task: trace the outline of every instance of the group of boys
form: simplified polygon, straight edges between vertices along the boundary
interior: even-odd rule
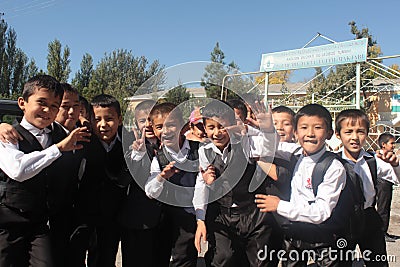
[[[81,105],[77,90],[68,84],[59,82],[49,75],[38,75],[28,80],[24,87],[22,96],[18,98],[18,104],[24,113],[22,120],[12,126],[5,124],[1,124],[0,163],[1,174],[0,185],[0,266],[86,266],[86,261],[89,266],[114,266],[120,240],[126,237],[131,228],[116,222],[132,179],[125,161],[122,145],[122,117],[119,103],[113,96],[103,94],[94,97],[85,110],[92,114],[89,122],[87,118],[80,118]]]
[[[78,121],[80,107],[78,92],[67,84],[60,84],[51,76],[41,75],[28,80],[18,103],[24,113],[23,120],[12,128],[4,123],[0,127],[1,177],[0,186],[0,266],[83,266],[88,252],[88,266],[114,266],[119,242],[121,242],[123,266],[196,266],[198,254],[203,249],[202,242],[208,241],[208,249],[205,255],[206,266],[277,266],[280,260],[283,266],[306,266],[310,255],[318,266],[351,266],[354,254],[348,255],[358,244],[362,252],[369,251],[364,260],[368,266],[387,266],[385,236],[387,229],[390,204],[386,192],[393,190],[384,182],[396,183],[400,169],[398,160],[392,149],[384,149],[391,138],[379,142],[383,149],[375,155],[363,149],[369,129],[369,119],[363,111],[354,109],[341,111],[335,120],[336,136],[342,141],[343,150],[337,154],[327,151],[325,142],[334,134],[331,115],[327,109],[317,104],[306,105],[296,113],[282,105],[271,110],[258,102],[248,106],[241,100],[222,101],[212,100],[200,111],[192,112],[189,122],[185,121],[181,110],[173,104],[146,100],[137,105],[134,111],[134,139],[131,132],[121,127],[122,123],[120,105],[114,97],[107,95],[94,96],[89,108],[92,117]],[[296,252],[297,257],[288,257],[291,252]],[[249,118],[248,112],[253,112],[256,117]],[[127,154],[122,143],[128,143]],[[344,238],[346,246],[340,244]]]
[[[176,107],[169,103],[158,104],[148,111],[148,130],[154,129],[157,146],[143,146],[148,142],[144,133],[141,140],[134,142],[132,160],[141,166],[141,175],[133,174],[136,180],[146,176],[143,171],[148,173],[148,178],[143,187],[147,196],[160,201],[160,223],[162,231],[157,236],[157,242],[166,245],[158,250],[156,260],[165,259],[154,266],[166,266],[170,256],[172,266],[195,266],[196,258],[193,247],[193,240],[198,251],[201,252],[201,241],[207,240],[209,248],[205,256],[207,266],[276,266],[280,259],[284,266],[305,266],[309,259],[303,255],[305,251],[312,252],[314,262],[321,266],[351,266],[356,245],[367,255],[364,259],[368,266],[387,266],[386,256],[385,233],[381,218],[375,209],[376,199],[379,199],[377,179],[396,182],[399,171],[398,159],[392,151],[372,155],[363,149],[369,129],[368,115],[359,110],[346,110],[341,112],[335,121],[336,135],[343,143],[343,151],[336,154],[327,151],[325,141],[333,136],[332,119],[329,111],[320,105],[310,104],[299,110],[297,114],[285,107],[274,108],[272,116],[259,109],[256,116],[259,120],[251,120],[252,126],[246,124],[245,105],[234,99],[226,104],[219,101],[213,101],[201,109],[202,125],[206,138],[200,145],[186,139],[181,130],[184,124],[183,116]],[[278,250],[289,252],[297,251],[298,257],[276,256]],[[273,253],[267,257],[259,257],[265,246]],[[280,140],[274,157],[274,138],[277,134]],[[199,172],[189,164],[198,159]],[[195,187],[193,191],[179,189]],[[193,226],[196,218],[197,224],[196,232]],[[259,168],[266,174],[260,176]],[[342,240],[346,241],[346,247],[341,244]],[[276,130],[272,126],[272,117]]]

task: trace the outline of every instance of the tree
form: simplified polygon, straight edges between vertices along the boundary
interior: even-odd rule
[[[238,67],[233,61],[226,66],[224,61],[225,57],[224,53],[221,49],[218,42],[217,42],[211,54],[211,61],[213,62],[205,67],[205,72],[202,79],[201,84],[206,90],[207,97],[216,99],[220,99],[222,87],[222,82],[224,77],[228,74],[238,73]],[[245,93],[250,89],[252,85],[251,81],[246,80],[239,76],[229,77],[224,84],[225,94],[225,99],[236,98],[237,96],[234,91],[241,93]]]
[[[186,87],[180,84],[176,87],[168,91],[166,95],[165,96],[165,100],[168,102],[174,103],[174,104],[178,105],[190,99],[191,97],[190,93],[188,92]]]
[[[324,98],[330,102],[335,101],[339,103],[343,101],[351,101],[354,96],[354,94],[356,87],[355,81],[356,73],[356,64],[346,64],[344,65],[337,65],[325,76],[322,75],[318,78],[314,80],[308,90],[308,94],[310,97],[313,93],[321,97],[329,94],[329,98]],[[369,32],[369,28],[363,28],[360,31],[353,20],[349,24],[351,33],[354,34],[354,39],[368,38],[368,43],[367,58],[375,58],[382,54],[381,49],[377,42]],[[374,71],[377,71],[372,69],[363,73],[361,79],[361,87],[363,88],[372,79],[378,76]],[[361,63],[361,70],[367,70],[371,68],[367,63]],[[316,68],[316,72],[314,77],[318,75],[322,72],[321,68]],[[366,93],[364,88],[363,94]]]
[[[9,28],[7,24],[4,20],[0,20],[0,96],[7,98],[15,98],[22,93],[23,86],[27,79],[26,73],[28,58],[24,52],[17,47],[16,43],[17,39],[17,35],[15,31],[11,28]]]
[[[269,78],[269,84],[286,84],[290,78],[291,74],[292,74],[292,70],[288,70],[284,71],[279,71],[270,73]],[[260,83],[264,80],[265,76],[265,74],[263,74],[256,77],[255,80],[256,83]]]
[[[162,68],[157,60],[156,60],[150,64],[144,56],[136,57],[130,51],[119,49],[113,51],[113,52],[105,55],[105,57],[100,60],[92,74],[88,87],[83,89],[83,96],[89,99],[98,94],[105,93],[115,96],[120,102],[123,108],[127,106],[125,99],[126,97],[133,96],[138,88],[147,80],[154,75],[159,74]]]
[[[67,45],[62,52],[62,45],[59,40],[55,39],[55,40],[49,43],[48,46],[47,65],[47,69],[48,75],[52,76],[61,82],[67,82],[71,71],[69,64],[70,64],[70,50]]]
[[[83,57],[80,66],[80,70],[75,74],[75,78],[72,81],[72,85],[81,93],[90,86],[89,85],[89,84],[93,74],[93,61],[92,56],[88,53],[86,53]]]

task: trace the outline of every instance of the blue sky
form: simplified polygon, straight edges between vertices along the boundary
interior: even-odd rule
[[[150,61],[157,59],[167,67],[184,62],[209,60],[211,52],[217,40],[225,54],[227,63],[234,60],[243,72],[258,71],[262,53],[267,53],[300,48],[313,38],[318,32],[339,42],[353,39],[348,22],[355,20],[359,28],[367,27],[381,46],[384,55],[400,55],[400,34],[399,19],[400,2],[395,0],[381,1],[360,0],[310,1],[242,1],[208,0],[194,1],[188,0],[152,1],[52,0],[0,0],[0,12],[4,12],[7,23],[17,31],[17,46],[22,48],[28,56],[35,59],[39,68],[46,69],[47,44],[56,38],[71,49],[71,80],[79,67],[83,54],[87,52],[93,56],[95,64],[106,54],[118,48],[131,50],[135,56],[145,55]],[[383,61],[386,65],[400,64],[400,58]],[[303,79],[314,72],[311,70],[302,75],[297,74],[294,79]],[[312,45],[326,44],[326,40],[320,39]]]

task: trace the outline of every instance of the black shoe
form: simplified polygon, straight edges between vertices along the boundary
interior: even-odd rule
[[[400,236],[395,235],[386,233],[386,235],[396,240],[400,239]]]
[[[396,239],[387,234],[385,234],[385,241],[388,242],[395,242],[396,240]]]

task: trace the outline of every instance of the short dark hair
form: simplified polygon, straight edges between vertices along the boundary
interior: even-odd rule
[[[92,108],[95,107],[104,107],[102,108],[109,107],[113,107],[116,111],[119,116],[121,115],[121,111],[120,104],[117,99],[110,95],[105,94],[101,94],[96,96],[95,96],[90,103]]]
[[[215,100],[213,100],[207,104],[201,111],[203,118],[204,125],[205,123],[207,118],[211,118],[214,117],[228,120],[228,121],[231,125],[235,125],[236,123],[235,115],[233,109],[230,105],[223,101]]]
[[[184,121],[183,116],[181,110],[174,104],[169,102],[166,102],[155,105],[150,112],[149,118],[153,121],[154,117],[159,116],[166,117],[170,114],[174,116],[174,118],[178,119],[181,125],[184,125]]]
[[[272,110],[272,113],[285,113],[289,114],[292,118],[292,122],[294,123],[295,113],[292,109],[286,106],[281,105],[276,107],[275,106]]]
[[[323,119],[326,124],[328,130],[332,130],[332,118],[330,113],[326,108],[321,105],[317,104],[308,104],[300,109],[295,115],[294,124],[295,129],[297,130],[297,127],[299,119],[304,116],[316,116]]]
[[[150,100],[145,100],[139,103],[135,108],[135,112],[138,112],[144,110],[151,110],[154,105],[155,107],[156,101],[152,100],[148,99]]]
[[[65,93],[66,92],[72,93],[78,95],[79,95],[79,94],[76,88],[74,88],[71,84],[67,83],[60,83],[61,87]]]
[[[86,112],[88,112],[89,114],[90,105],[87,99],[84,97],[80,95],[79,96],[79,100],[80,104],[84,106],[86,110]]]
[[[248,113],[247,107],[244,101],[243,101],[239,99],[230,99],[232,100],[228,100],[227,102],[231,108],[236,109],[238,109],[246,118],[247,116],[247,111]]]
[[[28,101],[28,98],[35,93],[36,90],[40,88],[44,88],[48,90],[50,92],[54,93],[55,96],[60,98],[60,100],[62,99],[64,91],[61,87],[60,83],[53,77],[49,75],[38,75],[31,78],[24,84],[24,88],[22,94],[22,98],[26,101]]]
[[[149,116],[152,121],[154,117],[159,115],[164,116],[168,115],[176,106],[175,104],[168,102],[163,102],[165,103],[156,104],[152,109]]]
[[[348,109],[346,110],[342,110],[337,116],[335,122],[335,129],[337,133],[340,133],[341,129],[341,124],[344,120],[349,119],[351,120],[351,124],[353,125],[359,120],[366,123],[367,130],[367,134],[369,132],[370,122],[368,117],[366,113],[359,109]]]
[[[383,146],[383,144],[387,143],[391,140],[389,139],[395,139],[395,136],[389,133],[385,133],[387,132],[383,133],[379,136],[378,140],[378,144],[380,147],[381,149]]]

